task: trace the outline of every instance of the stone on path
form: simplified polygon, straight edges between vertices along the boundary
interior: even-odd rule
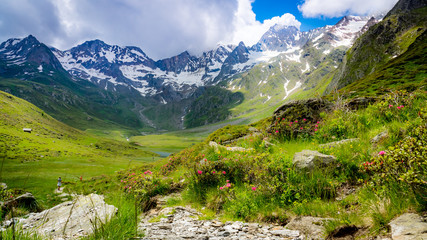
[[[395,240],[423,240],[427,239],[427,224],[426,220],[419,215],[414,213],[406,213],[391,221],[390,223],[392,239]]]
[[[286,228],[295,230],[299,230],[305,236],[304,239],[325,239],[324,232],[325,234],[325,229],[324,225],[326,221],[333,220],[331,219],[323,218],[307,216],[303,216],[301,217],[297,217],[291,220],[286,226]]]
[[[220,239],[231,239],[235,240],[256,239],[283,239],[288,240],[295,239],[302,239],[298,230],[290,230],[279,226],[267,225],[261,225],[257,223],[246,223],[238,221],[223,223],[217,220],[197,220],[202,214],[191,208],[178,206],[176,207],[168,207],[158,211],[153,210],[146,214],[138,226],[140,232],[144,232],[146,237],[142,238],[146,240],[159,239],[169,239],[173,240],[188,239],[207,239],[211,240]]]

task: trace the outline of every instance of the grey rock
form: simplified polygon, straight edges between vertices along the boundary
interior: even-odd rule
[[[307,216],[302,216],[304,217],[297,217],[291,220],[286,226],[286,228],[299,231],[305,235],[305,239],[324,239],[325,229],[324,225],[326,221],[329,221],[333,219],[327,218],[323,218]]]
[[[91,234],[96,222],[97,226],[108,221],[116,212],[117,208],[104,202],[104,197],[96,194],[91,194],[86,196],[79,196],[73,201],[65,202],[45,211],[31,215],[26,219],[20,219],[19,223],[22,227],[24,231],[35,232],[38,234],[50,239],[73,239],[90,234]]]
[[[388,135],[388,131],[384,131],[380,133],[374,137],[370,140],[371,143],[376,145],[376,144],[385,139],[388,138],[389,134]]]
[[[420,215],[413,213],[406,213],[391,221],[390,223],[392,239],[395,240],[423,240],[427,239],[427,223]]]
[[[295,153],[293,160],[293,164],[294,164],[296,168],[301,169],[311,170],[315,168],[316,167],[326,167],[331,165],[335,163],[336,162],[336,158],[334,156],[328,155],[323,154],[316,151],[306,150],[301,151],[303,152],[299,152]]]
[[[276,235],[283,237],[298,237],[300,234],[298,230],[291,230],[287,229],[283,229],[281,230],[273,230],[272,229],[271,234]]]
[[[244,223],[239,221],[223,223],[217,220],[200,220],[196,219],[202,214],[191,208],[177,206],[179,207],[169,207],[156,211],[151,211],[143,215],[141,221],[138,225],[139,232],[144,232],[146,236],[144,239],[171,239],[175,240],[182,239],[237,239],[241,240],[248,239],[291,239],[299,236],[299,232],[294,230],[284,229],[281,227],[275,227],[271,225],[265,225],[261,227],[256,223]],[[151,223],[148,221],[153,218],[170,213],[170,221],[166,222],[163,221]]]
[[[357,138],[353,138],[351,139],[346,139],[338,141],[328,143],[324,144],[320,144],[319,147],[326,148],[328,148],[338,146],[340,145],[349,143],[359,141],[359,139]]]

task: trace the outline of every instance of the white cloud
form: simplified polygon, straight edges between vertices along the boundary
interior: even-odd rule
[[[304,17],[318,17],[322,16],[327,17],[339,17],[345,15],[351,14],[356,15],[368,15],[373,14],[384,13],[390,10],[395,4],[398,0],[336,0],[306,0],[303,4],[298,6],[298,8],[302,13]]]
[[[238,8],[235,14],[234,22],[233,22],[235,31],[234,32],[232,42],[236,44],[242,41],[247,45],[252,45],[258,42],[261,37],[268,29],[276,24],[290,26],[295,26],[299,29],[301,24],[292,14],[286,13],[279,17],[279,16],[264,20],[262,23],[256,20],[256,14],[252,11],[251,0],[238,0]]]
[[[256,43],[267,29],[277,23],[288,25],[301,26],[292,14],[287,14],[260,22],[256,20],[251,4],[254,0],[89,0],[0,0],[0,41],[13,37],[23,37],[32,34],[42,42],[60,49],[65,50],[89,40],[99,39],[109,44],[125,46],[138,46],[152,58],[159,59],[173,56],[187,50],[191,53],[196,54],[212,49],[219,43],[237,43],[243,40],[247,46]]]

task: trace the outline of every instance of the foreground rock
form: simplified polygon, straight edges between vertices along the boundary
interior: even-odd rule
[[[160,239],[168,239],[172,240],[187,239],[207,239],[211,240],[228,239],[289,239],[306,239],[298,230],[291,230],[279,226],[265,225],[261,225],[257,223],[229,222],[223,223],[217,220],[198,220],[198,217],[202,214],[193,209],[179,206],[165,208],[159,211],[154,210],[146,215],[139,225],[139,230],[145,232],[145,240]]]
[[[11,200],[4,202],[4,204],[2,206],[2,210],[4,211],[8,211],[13,207],[23,207],[30,210],[36,210],[38,209],[37,202],[34,196],[30,193],[25,193]]]
[[[316,151],[307,150],[303,150],[303,151],[295,153],[293,160],[293,164],[294,164],[296,168],[300,169],[311,170],[315,168],[322,167],[327,167],[335,163],[336,162],[336,158],[335,157],[331,155],[327,155],[320,153]]]
[[[333,220],[331,219],[321,218],[317,217],[305,216],[301,216],[303,217],[297,217],[291,220],[286,226],[286,228],[298,230],[302,232],[305,235],[306,239],[325,239],[325,228],[324,226],[327,220]]]
[[[73,239],[93,233],[94,226],[99,226],[101,222],[104,223],[110,219],[117,211],[117,208],[104,202],[104,197],[96,194],[91,194],[86,196],[78,196],[72,201],[67,201],[52,208],[39,213],[31,213],[27,219],[20,219],[19,223],[25,231],[33,232],[51,239]]]
[[[421,217],[420,215],[412,213],[406,213],[391,221],[390,223],[392,238],[394,240],[423,240],[427,239],[427,224],[426,220]]]

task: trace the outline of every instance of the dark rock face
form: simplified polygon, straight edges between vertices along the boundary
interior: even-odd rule
[[[223,79],[227,77],[237,73],[238,72],[234,69],[234,65],[241,63],[246,63],[249,59],[249,51],[247,47],[245,46],[243,42],[240,42],[238,46],[233,50],[224,62],[224,63],[221,68],[220,74],[216,77],[216,81],[220,80],[218,79]]]
[[[10,39],[4,42],[0,46],[0,61],[5,61],[7,65],[21,65],[25,63],[31,63],[38,66],[39,65],[50,66],[50,69],[62,70],[62,65],[54,55],[44,43],[40,43],[34,36],[30,35],[23,39]]]
[[[8,210],[12,208],[13,207],[24,207],[31,210],[37,210],[38,208],[37,202],[34,196],[30,193],[24,193],[26,194],[21,195],[16,198],[6,202],[4,204],[2,207],[3,210]]]
[[[401,0],[396,3],[396,5],[390,11],[386,16],[387,17],[391,15],[406,12],[408,12],[418,8],[426,7],[427,5],[427,1],[425,0]]]
[[[293,117],[298,118],[305,117],[308,121],[313,120],[317,120],[320,118],[319,115],[322,111],[327,111],[331,109],[333,104],[327,100],[319,99],[308,99],[306,100],[299,100],[287,102],[276,110],[275,111],[273,117],[273,123],[277,120],[275,119],[284,118],[290,116],[295,116]]]
[[[365,108],[369,106],[369,104],[375,103],[374,102],[378,99],[371,97],[358,97],[360,98],[356,98],[352,99],[345,104],[349,109],[354,110]]]

